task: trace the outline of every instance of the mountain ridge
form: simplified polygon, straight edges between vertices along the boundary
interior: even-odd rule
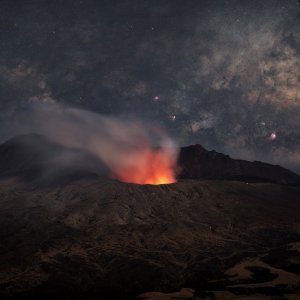
[[[300,176],[297,174],[281,166],[258,161],[250,161],[239,159],[233,159],[228,155],[214,151],[216,150],[209,151],[199,144],[183,147],[182,146],[179,156],[178,162],[181,168],[180,178],[191,179],[220,179],[255,182],[271,182],[283,184],[291,184],[300,185]]]
[[[0,178],[11,176],[20,176],[27,180],[36,179],[48,181],[64,180],[74,178],[82,178],[92,176],[109,176],[109,170],[98,158],[87,152],[77,149],[64,147],[49,140],[44,136],[36,134],[29,134],[16,136],[0,145]],[[178,166],[179,168],[178,179],[198,179],[205,180],[209,179],[220,180],[229,180],[247,182],[271,182],[283,184],[300,185],[300,176],[293,172],[280,166],[256,161],[252,162],[244,160],[230,158],[230,156],[214,151],[208,151],[199,144],[189,146],[180,148],[178,159]]]

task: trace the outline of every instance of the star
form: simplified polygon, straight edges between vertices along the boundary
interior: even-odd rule
[[[174,122],[176,119],[176,115],[171,115],[169,116],[170,120]]]
[[[277,136],[276,132],[272,132],[269,137],[270,142],[271,141],[274,141],[277,137]]]

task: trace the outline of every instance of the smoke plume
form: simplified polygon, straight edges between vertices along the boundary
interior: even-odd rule
[[[109,168],[111,177],[126,182],[141,184],[160,184],[176,182],[175,175],[177,156],[177,148],[172,140],[166,136],[163,130],[157,128],[152,126],[146,126],[137,121],[105,116],[95,113],[76,108],[72,108],[55,104],[45,105],[32,105],[30,113],[26,113],[26,121],[23,119],[24,115],[19,119],[19,123],[23,124],[23,133],[34,131],[45,136],[52,141],[69,148],[82,150],[95,156]]]

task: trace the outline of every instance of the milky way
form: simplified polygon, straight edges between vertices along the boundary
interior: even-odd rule
[[[204,147],[227,153],[236,158],[266,161],[286,166],[300,172],[300,8],[298,0],[236,1],[193,1],[174,0],[156,1],[129,0],[121,1],[51,1],[41,0],[31,1],[3,0],[0,4],[1,17],[0,22],[0,108],[1,142],[15,133],[15,123],[19,113],[29,111],[32,103],[62,103],[117,117],[132,117],[161,125],[182,145],[201,143]]]

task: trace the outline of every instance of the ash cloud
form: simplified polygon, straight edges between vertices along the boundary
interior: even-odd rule
[[[20,112],[15,118],[14,127],[10,134],[24,134],[33,132],[43,135],[49,140],[64,147],[72,150],[73,152],[47,154],[53,163],[60,165],[84,165],[84,156],[78,156],[78,150],[91,155],[97,158],[108,167],[109,171],[111,177],[124,181],[136,183],[152,183],[154,174],[163,164],[166,170],[159,170],[162,172],[166,171],[171,181],[175,181],[175,177],[178,149],[174,142],[161,128],[150,124],[146,125],[137,120],[132,120],[101,115],[90,111],[56,104],[32,104],[26,113]],[[51,174],[51,170],[46,170],[48,175]],[[47,167],[51,169],[50,163]],[[11,120],[6,121],[11,124]]]

